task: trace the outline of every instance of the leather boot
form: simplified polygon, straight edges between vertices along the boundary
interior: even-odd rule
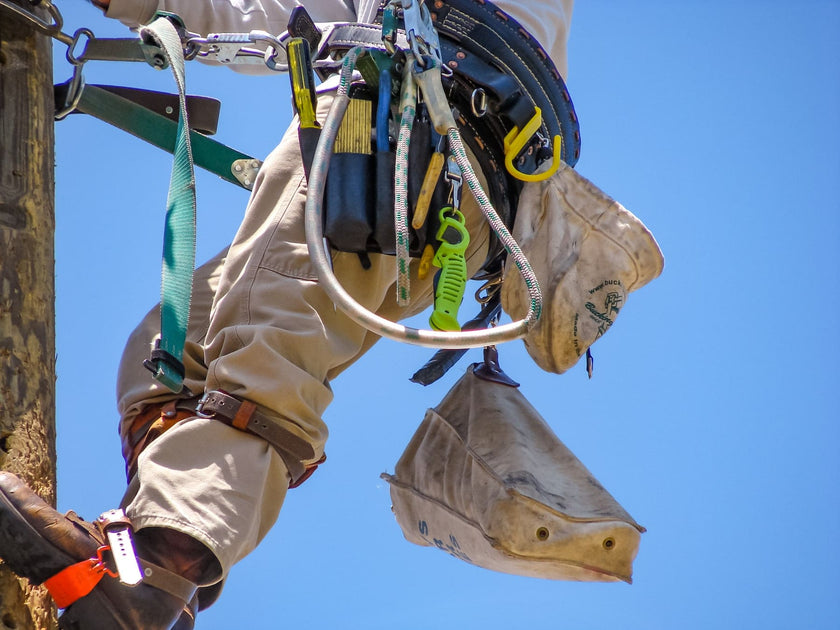
[[[59,627],[68,630],[168,630],[177,624],[178,630],[191,630],[196,608],[196,585],[186,577],[177,573],[177,565],[184,565],[187,576],[206,568],[209,552],[205,549],[199,560],[189,554],[199,543],[191,539],[169,550],[167,569],[145,558],[154,556],[158,561],[163,554],[160,550],[152,551],[156,544],[153,534],[145,534],[137,546],[143,581],[135,586],[129,586],[105,573],[90,593],[70,604],[59,619]],[[0,558],[18,575],[37,585],[43,583],[68,567],[97,556],[98,550],[108,543],[101,530],[70,512],[66,515],[60,514],[29,489],[19,478],[9,472],[0,472]],[[174,541],[184,535],[175,532]]]

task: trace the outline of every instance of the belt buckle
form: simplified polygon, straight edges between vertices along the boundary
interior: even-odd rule
[[[204,393],[198,401],[195,407],[195,413],[198,417],[205,418],[212,418],[215,414],[215,412],[205,413],[203,410],[205,404],[209,401],[210,397],[210,393]]]

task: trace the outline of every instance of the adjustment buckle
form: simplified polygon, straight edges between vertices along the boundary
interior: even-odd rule
[[[196,405],[194,410],[196,415],[202,418],[212,418],[215,414],[214,412],[206,413],[202,410],[209,399],[210,393],[204,393],[199,399]]]

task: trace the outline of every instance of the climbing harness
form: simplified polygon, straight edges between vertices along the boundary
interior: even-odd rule
[[[502,137],[504,148],[495,168],[481,170],[497,175],[495,197],[504,202],[518,189],[506,181],[498,186],[499,162],[511,166],[501,179],[545,178],[558,167],[565,135],[573,151],[562,156],[571,164],[577,159],[579,138],[574,114],[569,105],[565,116],[556,115],[557,107],[552,101],[571,104],[564,87],[558,100],[549,98],[545,87],[539,88],[540,104],[552,107],[554,133],[539,133],[542,110],[526,97],[532,92],[519,89],[513,97],[499,89],[499,79],[513,80],[498,69],[487,72],[488,67],[474,51],[491,42],[502,52],[489,55],[496,61],[501,57],[504,69],[521,69],[527,65],[504,37],[492,29],[480,29],[481,17],[465,22],[463,9],[475,8],[478,3],[468,1],[435,4],[435,24],[426,6],[418,2],[391,2],[380,8],[381,25],[345,25],[333,27],[326,36],[330,41],[329,51],[348,49],[343,59],[342,80],[329,117],[322,132],[316,158],[321,166],[310,172],[310,190],[307,202],[307,244],[322,285],[331,297],[351,318],[378,334],[420,345],[449,348],[473,347],[521,337],[540,315],[540,294],[527,263],[506,228],[504,219],[497,214],[469,162],[459,131],[467,120],[450,103],[448,96],[457,93],[452,82],[461,59],[474,75],[484,74],[485,88],[471,90],[468,107],[477,119],[489,118],[487,92],[492,85],[495,95],[504,93],[502,104],[513,123],[504,133],[472,134],[472,138]],[[374,37],[381,37],[385,50],[394,55],[401,49],[405,51],[405,63],[418,87],[436,132],[447,138],[449,150],[463,173],[463,177],[502,244],[525,278],[531,300],[528,314],[522,321],[475,333],[452,333],[411,329],[380,318],[360,307],[335,280],[319,228],[324,219],[320,205],[322,179],[330,161],[329,135],[337,135],[343,111],[348,108],[350,75],[358,58],[360,64],[367,50],[378,48]],[[444,69],[444,39],[437,36],[447,30],[459,43],[474,42],[454,52]],[[407,283],[404,279],[404,261],[398,255],[398,301],[407,301]],[[395,228],[399,231],[404,224],[400,205],[405,188],[395,189]],[[529,67],[521,75],[533,77],[551,74],[550,62],[537,72]],[[421,225],[429,203],[427,186],[420,200]],[[412,120],[414,103],[404,100],[400,110]],[[420,268],[425,271],[430,257],[426,247]],[[435,165],[430,162],[428,180],[436,180]],[[547,157],[551,159],[550,167],[534,174]],[[493,154],[485,143],[474,154]],[[402,120],[400,138],[407,137],[407,123]],[[558,85],[559,77],[554,69],[549,84]],[[480,33],[473,40],[463,35],[477,29]],[[398,165],[405,152],[398,143],[397,154]],[[443,86],[444,73],[451,82],[447,92]],[[539,147],[528,146],[537,137],[541,138]],[[487,17],[498,19],[502,12],[496,12]],[[401,17],[404,27],[401,33],[397,27]],[[534,161],[528,173],[528,158]],[[563,121],[569,133],[563,134]]]
[[[275,35],[260,31],[198,35],[187,31],[175,15],[159,15],[139,39],[101,39],[85,28],[66,35],[59,11],[49,0],[40,0],[47,20],[3,0],[0,6],[66,45],[74,76],[56,89],[59,119],[77,111],[92,114],[174,153],[164,252],[162,288],[162,339],[147,364],[161,382],[179,392],[183,381],[182,348],[188,319],[194,244],[194,202],[182,200],[192,183],[192,162],[249,189],[261,162],[213,141],[189,124],[191,105],[198,121],[211,103],[186,95],[181,67],[184,60],[205,59],[227,65],[260,64],[272,71],[290,73],[304,166],[310,182],[305,217],[307,246],[321,284],[336,304],[358,323],[382,336],[452,352],[471,347],[487,346],[523,336],[541,315],[541,292],[529,264],[509,232],[522,182],[545,179],[564,162],[573,166],[580,152],[577,119],[560,75],[538,43],[510,17],[485,0],[397,0],[364,2],[360,15],[367,23],[315,24],[301,6],[292,12],[287,33]],[[438,266],[431,330],[416,330],[385,320],[362,308],[339,284],[331,269],[330,248],[356,252],[364,266],[369,252],[393,254],[396,259],[398,304],[410,302],[409,258],[419,257],[421,278]],[[529,294],[528,313],[518,322],[475,330],[476,322],[498,324],[498,308],[486,309],[462,330],[456,318],[467,279],[463,254],[470,239],[456,201],[464,185],[469,189],[495,236],[479,276],[498,279],[505,256],[517,266]],[[148,93],[84,84],[82,65],[92,59],[143,61],[157,68],[172,67],[179,89],[176,116],[172,101],[150,108]],[[322,127],[315,118],[316,97],[312,74],[324,79],[338,72],[341,77],[329,116]],[[350,218],[332,198],[370,176],[375,184],[362,186],[361,214]],[[346,230],[352,218],[358,229]],[[476,171],[482,171],[486,191]]]

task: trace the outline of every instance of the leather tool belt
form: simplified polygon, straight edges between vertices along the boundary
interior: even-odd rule
[[[512,226],[522,182],[505,167],[505,138],[516,129],[521,130],[541,117],[539,127],[527,140],[512,161],[517,172],[531,175],[547,161],[555,160],[553,141],[558,136],[562,142],[559,158],[572,167],[580,156],[580,134],[578,121],[569,92],[559,72],[541,46],[518,22],[491,3],[484,0],[427,0],[432,22],[438,33],[444,69],[444,88],[456,113],[456,120],[465,143],[472,152],[487,181],[487,193],[497,212],[508,226]],[[387,1],[382,0],[374,24],[352,23],[334,24],[322,33],[304,21],[289,23],[289,35],[308,38],[315,62],[331,56],[336,59],[355,46],[384,51],[382,20]],[[490,261],[502,252],[499,244],[491,251],[482,271],[490,271]],[[404,33],[398,31],[395,44],[401,48],[407,47]],[[378,243],[367,251],[382,251]],[[413,186],[409,179],[409,196]],[[417,256],[418,247],[411,254]]]
[[[159,404],[151,404],[128,425],[120,425],[123,455],[126,463],[127,479],[131,479],[137,471],[137,460],[141,452],[154,440],[183,420],[192,417],[212,418],[239,430],[253,434],[266,440],[279,454],[287,467],[290,477],[290,489],[299,486],[310,477],[318,466],[327,459],[324,455],[315,463],[310,463],[315,456],[314,450],[308,442],[282,426],[275,420],[258,411],[255,404],[248,401],[242,401],[221,391],[212,391],[200,397],[175,400]]]

